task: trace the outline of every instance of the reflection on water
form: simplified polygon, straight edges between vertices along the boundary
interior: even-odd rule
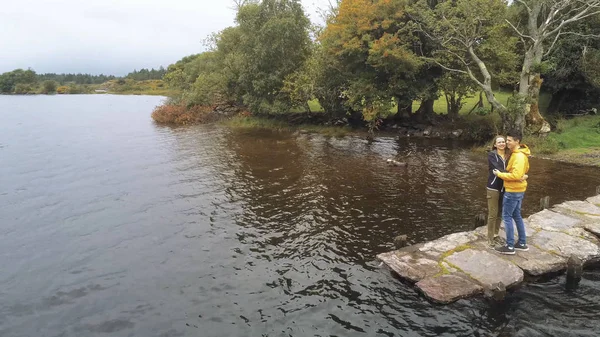
[[[578,290],[566,291],[562,277],[530,284],[511,294],[503,306],[493,305],[483,299],[465,300],[449,306],[433,305],[377,264],[376,254],[392,249],[392,237],[406,233],[413,242],[427,240],[470,228],[474,215],[485,211],[486,156],[471,153],[465,143],[434,140],[400,140],[384,136],[371,143],[357,137],[336,138],[257,131],[234,131],[213,126],[175,127],[156,126],[149,118],[149,111],[162,100],[154,97],[96,96],[0,97],[3,121],[0,125],[0,198],[0,336],[340,336],[519,336],[594,335],[598,328],[600,271],[587,270]],[[549,194],[553,203],[589,197],[600,183],[596,170],[534,159],[524,206],[526,214],[535,213],[540,198]],[[384,159],[397,156],[408,163],[408,167],[389,167]]]

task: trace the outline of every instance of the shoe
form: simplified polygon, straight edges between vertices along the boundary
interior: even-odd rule
[[[502,254],[509,255],[514,255],[515,253],[515,249],[506,245],[496,248],[496,251]]]
[[[514,250],[524,251],[528,251],[529,250],[529,246],[528,248],[527,244],[522,244],[519,243],[515,244]]]

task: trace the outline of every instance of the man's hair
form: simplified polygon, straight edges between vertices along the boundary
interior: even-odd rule
[[[522,139],[522,132],[518,130],[514,129],[513,129],[508,132],[507,133],[507,137],[510,137],[514,139],[512,140],[517,140],[520,142]]]

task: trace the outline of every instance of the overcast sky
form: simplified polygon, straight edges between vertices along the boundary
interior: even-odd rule
[[[124,75],[135,69],[165,67],[185,56],[203,51],[202,40],[211,33],[233,25],[235,13],[232,0],[99,0],[95,1],[73,0],[21,0],[3,2],[0,12],[0,74],[18,68],[30,68],[39,73],[82,73]],[[330,0],[301,0],[312,22],[319,21],[316,8],[326,8]]]

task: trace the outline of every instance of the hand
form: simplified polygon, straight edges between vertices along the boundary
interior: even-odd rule
[[[522,182],[527,180],[528,179],[528,175],[526,174],[519,180]]]
[[[495,169],[491,172],[496,176],[497,176],[500,171],[496,169]]]

